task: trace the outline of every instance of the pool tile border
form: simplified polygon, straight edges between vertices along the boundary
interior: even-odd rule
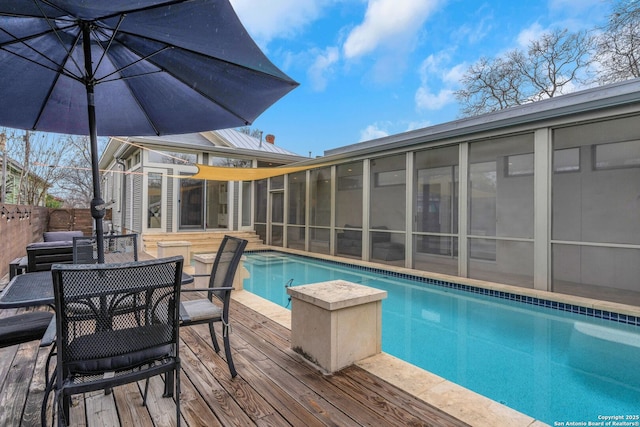
[[[458,290],[521,303],[563,311],[572,313],[640,327],[640,317],[577,305],[507,292],[484,288],[476,286],[461,284],[403,273],[390,271],[385,269],[366,266],[326,259],[320,259],[324,262],[383,275],[390,277],[394,277],[421,282],[436,286]],[[314,260],[319,260],[319,258],[298,254],[292,254],[271,249],[247,251],[249,253],[274,252],[286,254]]]

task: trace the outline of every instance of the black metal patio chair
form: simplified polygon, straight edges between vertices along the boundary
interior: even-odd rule
[[[52,270],[56,313],[56,367],[47,381],[41,416],[42,422],[45,426],[48,398],[54,390],[53,412],[57,414],[59,427],[70,424],[70,400],[72,395],[110,388],[144,379],[148,380],[143,393],[143,406],[146,402],[149,377],[164,374],[173,386],[175,378],[176,423],[180,426],[180,412],[179,305],[183,258],[177,257],[127,263],[105,264],[81,264],[55,265]],[[132,296],[145,303],[135,306],[135,311],[118,309],[120,304]],[[87,307],[79,315],[76,307],[80,305]],[[165,389],[165,396],[173,395],[173,389]]]
[[[181,301],[181,326],[189,326],[199,324],[208,324],[213,346],[216,352],[220,351],[214,328],[215,323],[222,322],[222,334],[226,359],[232,378],[237,375],[232,357],[229,336],[231,329],[229,317],[229,307],[233,282],[240,261],[248,241],[230,236],[224,236],[213,263],[211,275],[194,275],[194,277],[204,276],[209,278],[209,288],[183,289],[183,292],[206,291],[206,298]]]

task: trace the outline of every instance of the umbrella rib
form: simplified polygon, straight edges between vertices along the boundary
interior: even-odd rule
[[[4,33],[12,37],[13,40],[8,41],[0,44],[0,48],[1,47],[12,45],[18,43],[22,43],[28,40],[36,39],[52,32],[48,30],[38,33],[34,33],[24,37],[19,38],[14,35],[3,28],[0,28]],[[76,24],[74,23],[60,29],[64,29],[72,27]]]
[[[103,60],[106,56],[124,19],[125,14],[121,14],[119,18],[117,26],[112,31],[111,36],[107,45],[104,49],[103,47],[103,52],[98,63],[95,68],[95,70],[98,70]],[[95,34],[102,33],[102,34],[105,32],[98,31],[98,27],[95,27],[90,31]],[[97,43],[98,45],[102,47],[102,43]],[[95,38],[96,40],[100,40],[96,35]]]
[[[3,32],[13,38],[13,42],[0,45],[0,50],[4,51],[32,63],[57,73],[63,74],[77,81],[82,81],[81,76],[76,75],[64,68],[63,64],[58,63],[43,53],[27,43],[26,44],[27,38],[20,39],[4,29],[0,29]],[[45,63],[39,62],[22,54],[20,54],[9,49],[6,47],[16,44],[14,43],[19,43],[23,45],[28,49],[37,54],[37,56],[54,65],[49,65]],[[29,38],[33,39],[49,32],[43,32]]]
[[[167,50],[173,48],[170,46],[166,46],[161,49],[146,56],[142,57],[135,61],[130,63],[123,67],[116,69],[112,72],[96,80],[96,84],[118,80],[126,80],[133,77],[138,77],[153,74],[164,71],[162,67],[158,67],[159,69],[155,71],[128,76],[122,76],[118,78],[110,79],[108,78],[119,73],[128,68],[133,66],[138,63],[145,61],[154,56]],[[111,44],[111,39],[109,45],[104,51],[103,58],[106,54],[107,50]]]
[[[79,38],[79,33],[76,37],[74,41],[73,46],[71,50],[67,49],[60,36],[58,32],[52,23],[52,21],[42,8],[38,1],[33,0],[40,11],[42,16],[45,20],[55,35],[58,40],[60,45],[67,53],[66,58],[70,59],[71,61],[80,72],[80,76],[82,76],[82,70],[71,54],[71,52],[77,45]],[[63,71],[67,71],[63,64],[59,65]],[[72,75],[74,74],[69,71],[67,72]]]

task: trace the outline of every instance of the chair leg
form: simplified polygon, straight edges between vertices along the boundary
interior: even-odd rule
[[[174,375],[177,375],[173,372],[169,372],[164,375],[165,377],[165,384],[164,388],[163,397],[172,397],[173,395],[174,383]]]
[[[177,427],[180,427],[181,423],[180,410],[180,396],[181,386],[180,373],[181,371],[179,359],[176,366],[175,375],[175,394],[176,416],[176,423]],[[172,377],[174,375],[166,375]]]
[[[215,353],[219,353],[220,352],[220,348],[218,344],[215,332],[214,326],[214,322],[210,322],[209,325],[210,334],[214,349],[217,352]]]
[[[44,391],[44,395],[41,408],[41,424],[43,427],[47,426],[46,416],[47,414],[47,407],[50,393],[52,392],[56,379],[56,372],[54,371],[52,375],[48,380]],[[56,402],[54,397],[54,401],[52,407],[52,426],[53,426],[55,410],[56,410]]]
[[[232,357],[230,344],[228,326],[223,325],[223,337],[225,352],[225,354],[230,372],[233,379],[237,374]]]
[[[145,381],[145,386],[143,396],[143,406],[146,406],[146,402],[148,391],[149,383],[149,379],[148,377]]]
[[[71,397],[66,395],[60,391],[56,391],[56,395],[54,399],[54,409],[57,405],[58,408],[57,413],[58,424],[59,427],[67,427],[69,424]]]
[[[50,378],[49,374],[50,370],[51,361],[56,354],[55,352],[56,350],[56,344],[55,342],[51,345],[51,349],[49,350],[49,354],[48,354],[45,366],[45,378]]]

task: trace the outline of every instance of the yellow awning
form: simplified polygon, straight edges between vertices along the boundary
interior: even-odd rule
[[[258,180],[281,175],[293,173],[322,167],[326,165],[313,165],[290,167],[286,166],[269,168],[238,168],[210,166],[199,164],[195,164],[198,168],[198,172],[188,178],[196,179],[222,181],[249,181]]]

